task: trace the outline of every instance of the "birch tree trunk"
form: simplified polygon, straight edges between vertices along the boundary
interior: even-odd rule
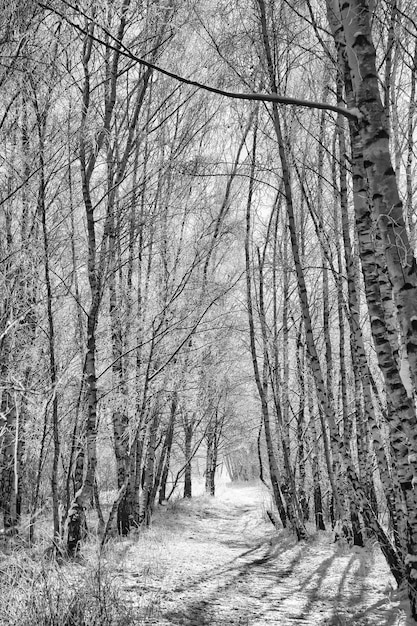
[[[171,403],[170,423],[169,424],[168,431],[165,443],[165,450],[164,465],[161,478],[158,501],[160,505],[166,498],[166,488],[170,464],[171,452],[173,443],[175,423],[178,403],[178,396],[177,392],[174,392]]]
[[[322,495],[322,476],[319,463],[320,456],[316,425],[316,413],[314,405],[312,374],[307,374],[307,399],[309,415],[309,423],[311,431],[311,450],[310,454],[314,493],[314,509],[316,528],[318,530],[326,530],[324,518]]]
[[[206,441],[207,441],[206,462],[206,467],[205,472],[206,476],[205,485],[205,490],[208,495],[215,496],[215,475],[217,467],[218,450],[218,446],[224,419],[224,414],[220,416],[220,410],[218,406],[215,409],[212,419],[212,424],[208,427]]]
[[[416,238],[415,211],[413,203],[414,196],[413,189],[413,163],[415,163],[414,150],[414,133],[416,125],[415,121],[416,107],[416,93],[417,71],[417,39],[416,39],[411,71],[411,79],[410,97],[408,110],[407,131],[407,150],[406,173],[406,211],[410,241],[410,244],[413,250],[415,249]]]
[[[297,286],[304,324],[307,351],[315,381],[317,395],[321,409],[320,413],[326,462],[331,486],[338,516],[342,513],[342,506],[331,464],[331,454],[327,431],[327,425],[329,425],[332,451],[336,458],[340,451],[340,444],[336,429],[333,412],[330,406],[327,392],[314,337],[306,284],[298,246],[297,231],[289,166],[282,134],[279,112],[276,103],[272,103],[272,113],[274,128],[277,140],[282,172],[291,245],[297,279]],[[278,94],[275,78],[275,72],[270,45],[264,0],[258,0],[263,41],[269,82],[272,93]]]
[[[373,223],[377,225],[382,240],[394,297],[411,368],[415,353],[412,323],[415,305],[415,263],[406,232],[394,172],[390,158],[388,129],[378,89],[378,79],[375,64],[375,51],[372,41],[369,17],[369,7],[365,1],[344,2],[340,12],[337,3],[328,2],[328,14],[339,55],[340,72],[344,76],[347,105],[358,107],[360,114],[358,124],[350,124],[353,159],[354,204],[362,267],[373,336],[379,364],[384,375],[388,399],[399,408],[391,418],[391,441],[396,459],[401,490],[407,505],[409,532],[407,538],[407,552],[406,565],[412,614],[416,615],[417,541],[417,528],[416,503],[412,483],[416,468],[416,437],[415,412],[409,400],[397,368],[387,326],[378,283],[377,260],[373,243]],[[400,583],[403,576],[404,564],[399,556],[389,549],[387,558],[396,580]],[[346,72],[343,65],[346,54],[351,72]],[[373,202],[369,206],[368,197]],[[375,217],[372,221],[371,209]]]
[[[152,488],[154,481],[155,461],[156,443],[158,426],[159,410],[159,399],[158,397],[155,404],[152,408],[148,426],[148,435],[146,449],[146,454],[143,468],[142,479],[142,486],[139,498],[139,524],[148,525],[151,519],[152,505],[151,498]]]
[[[195,417],[194,415],[190,418],[187,413],[187,409],[183,409],[184,444],[185,465],[184,472],[184,492],[183,494],[184,498],[192,498],[192,441],[194,427]]]
[[[288,309],[284,303],[283,312],[283,341],[284,375],[283,390],[280,389],[278,360],[277,355],[278,346],[274,345],[274,353],[275,373],[272,372],[271,361],[268,350],[268,334],[266,320],[264,289],[264,271],[265,255],[268,243],[267,241],[264,248],[264,254],[262,258],[257,248],[259,276],[259,314],[261,329],[263,349],[263,379],[270,380],[276,419],[277,431],[282,447],[286,481],[282,483],[281,491],[286,493],[287,515],[298,540],[306,539],[308,535],[305,526],[303,512],[298,499],[295,478],[291,462],[290,453],[289,420],[288,416],[289,400],[288,388],[289,378],[288,345]],[[288,277],[285,277],[284,269],[284,299],[288,297]],[[283,410],[282,403],[287,402],[287,413]],[[284,251],[283,265],[285,266],[287,259]],[[274,318],[273,323],[276,328],[278,320]],[[282,402],[280,398],[280,390],[282,394]],[[265,433],[268,427],[265,426]]]
[[[257,131],[257,123],[255,123],[252,152],[251,172],[246,210],[245,260],[246,268],[246,290],[249,330],[250,348],[255,380],[261,404],[261,410],[264,427],[270,477],[275,505],[278,511],[284,528],[287,526],[287,516],[280,487],[280,478],[278,466],[274,450],[270,422],[270,415],[267,398],[268,388],[268,384],[266,364],[263,365],[263,378],[261,378],[256,348],[252,295],[251,261],[250,256],[251,214],[251,210],[254,182],[254,173],[256,153]]]
[[[53,512],[54,538],[55,541],[60,538],[60,527],[58,493],[58,467],[60,451],[60,444],[58,415],[57,376],[57,370],[55,352],[55,327],[52,306],[52,291],[50,271],[49,244],[49,238],[46,219],[46,187],[44,153],[44,139],[46,124],[46,112],[43,116],[37,109],[37,120],[39,143],[39,154],[40,162],[39,166],[40,174],[40,178],[38,196],[38,210],[41,218],[43,239],[44,255],[44,269],[47,294],[47,308],[49,351],[49,370],[52,398],[52,426],[54,446],[51,481]]]
[[[388,270],[391,282],[403,339],[406,348],[412,378],[415,389],[417,381],[417,278],[416,263],[404,221],[403,206],[399,193],[391,158],[389,144],[389,130],[384,109],[380,99],[375,49],[373,43],[370,22],[370,10],[367,0],[346,0],[341,4],[340,18],[346,43],[346,50],[355,101],[361,116],[358,122],[363,153],[363,164],[366,172],[375,220],[381,234]],[[414,563],[414,556],[410,557]]]

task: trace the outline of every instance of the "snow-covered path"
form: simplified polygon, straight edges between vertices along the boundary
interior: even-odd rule
[[[217,626],[236,625],[259,626],[273,624],[280,626],[303,624],[315,625],[402,626],[408,623],[403,609],[407,603],[400,604],[392,592],[394,584],[384,560],[377,547],[368,546],[366,550],[331,543],[330,534],[323,533],[307,542],[298,543],[286,532],[276,533],[264,515],[268,495],[261,486],[253,486],[223,488],[219,496],[213,499],[203,497],[187,502],[183,501],[158,513],[152,528],[133,542],[125,545],[125,555],[119,571],[119,581],[128,602],[141,609],[143,624],[190,626]]]

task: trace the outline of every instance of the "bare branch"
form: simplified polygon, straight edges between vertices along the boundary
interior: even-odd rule
[[[100,28],[109,38],[113,40],[114,45],[104,41],[95,35],[90,33],[80,25],[74,22],[58,10],[41,2],[38,2],[39,6],[54,13],[59,16],[80,32],[88,36],[97,43],[117,52],[121,55],[132,60],[141,65],[182,83],[231,99],[250,101],[271,102],[279,104],[290,105],[313,109],[317,109],[331,111],[337,113],[351,120],[358,121],[361,116],[359,111],[355,109],[348,109],[327,103],[315,102],[276,94],[256,93],[241,93],[224,90],[184,77],[158,66],[132,53],[127,46],[126,46],[103,27],[90,17],[63,0],[67,6],[75,10],[89,19],[92,23]]]

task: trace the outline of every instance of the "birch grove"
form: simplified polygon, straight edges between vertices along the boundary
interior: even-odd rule
[[[262,479],[271,493],[270,520],[302,540],[327,529],[355,546],[376,540],[399,587],[407,591],[412,619],[417,620],[417,268],[415,259],[417,11],[409,0],[332,0],[312,2],[170,0],[86,2],[15,0],[0,16],[0,221],[0,390],[0,501],[4,536],[36,543],[39,521],[47,518],[53,554],[68,560],[80,558],[87,536],[97,531],[103,550],[110,537],[138,532],[151,523],[155,508],[176,497],[192,498],[199,483],[212,498],[221,471],[233,481]]]

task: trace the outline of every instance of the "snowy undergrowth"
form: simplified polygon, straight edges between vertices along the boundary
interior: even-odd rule
[[[309,541],[299,542],[287,531],[275,531],[265,512],[270,507],[269,494],[258,484],[229,487],[223,485],[214,499],[202,494],[191,500],[176,499],[156,508],[150,527],[133,533],[126,539],[113,538],[101,552],[94,533],[83,547],[83,559],[78,563],[56,562],[46,557],[50,540],[40,541],[34,548],[10,543],[0,558],[0,624],[7,626],[142,626],[153,624],[160,626],[241,625],[256,626],[309,624],[313,626],[383,626],[404,626],[409,623],[406,616],[407,603],[399,597],[392,578],[376,543],[370,540],[365,548],[352,548],[342,541],[332,543],[332,533],[316,533],[311,525]]]
[[[4,626],[128,626],[139,623],[132,607],[126,608],[121,598],[119,585],[117,585],[115,572],[119,561],[117,551],[109,551],[105,558],[98,549],[97,540],[85,546],[84,556],[79,561],[70,563],[60,560],[51,559],[48,547],[39,543],[33,548],[8,545],[7,554],[2,555],[0,563],[0,623]]]

